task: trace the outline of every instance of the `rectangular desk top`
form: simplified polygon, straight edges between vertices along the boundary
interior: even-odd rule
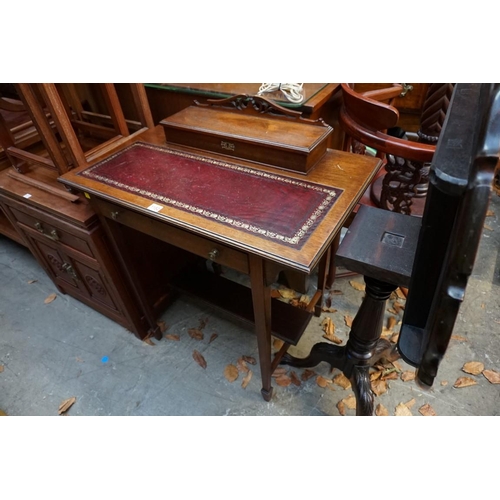
[[[131,141],[130,145],[105,160],[73,170],[60,177],[60,181],[76,189],[193,233],[306,273],[310,273],[360,199],[378,170],[380,163],[379,159],[329,149],[314,169],[306,175],[258,165],[254,163],[200,150],[166,144],[162,129],[158,127]]]

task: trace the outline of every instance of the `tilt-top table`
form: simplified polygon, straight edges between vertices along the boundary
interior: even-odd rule
[[[182,290],[200,295],[214,304],[255,323],[262,380],[262,396],[269,401],[272,395],[271,373],[290,345],[296,345],[315,310],[319,315],[330,247],[380,167],[380,159],[330,149],[308,174],[291,172],[196,149],[166,144],[162,128],[158,127],[131,141],[126,147],[101,162],[70,171],[60,178],[61,182],[84,193],[102,220],[125,272],[135,291],[137,300],[154,333],[158,334],[158,328],[135,264],[127,250],[127,241],[122,230],[124,226],[142,232],[196,255],[249,276],[251,285],[249,289],[214,273],[197,269],[181,273],[172,285]],[[297,308],[271,298],[270,287],[275,282],[280,271],[293,270],[309,275],[319,265],[318,289],[306,310]],[[271,335],[282,339],[285,345],[271,361]],[[158,266],[176,264],[171,262],[157,262]]]

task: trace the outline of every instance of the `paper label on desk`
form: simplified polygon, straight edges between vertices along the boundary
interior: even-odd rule
[[[152,211],[154,212],[158,212],[164,207],[161,205],[159,205],[155,203],[154,203],[147,207],[147,209]]]
[[[32,195],[28,193],[27,192],[24,196],[23,194],[23,198],[31,198]]]

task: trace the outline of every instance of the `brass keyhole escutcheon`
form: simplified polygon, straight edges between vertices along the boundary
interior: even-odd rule
[[[209,259],[213,261],[214,261],[219,257],[219,253],[220,254],[218,249],[212,249],[208,254]]]

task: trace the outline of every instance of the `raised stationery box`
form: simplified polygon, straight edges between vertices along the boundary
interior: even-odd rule
[[[315,121],[301,118],[299,113],[289,110],[257,96],[237,96],[232,98],[218,101],[212,101],[207,105],[191,106],[161,121],[160,124],[164,127],[167,143],[193,147],[292,171],[307,173],[313,168],[326,152],[328,139],[333,129],[321,120]]]

